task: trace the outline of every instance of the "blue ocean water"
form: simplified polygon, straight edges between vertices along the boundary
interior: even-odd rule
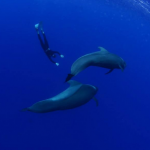
[[[150,72],[149,68],[150,60],[150,3],[145,0],[73,0],[29,0],[23,1],[13,0],[0,0],[0,16],[1,20],[0,27],[0,103],[1,108],[0,111],[0,150],[92,150],[150,150],[150,113],[149,109],[150,105],[150,78]],[[109,75],[104,74],[109,70],[95,67],[90,67],[78,74],[74,79],[83,83],[97,86],[99,90],[96,97],[99,101],[99,105],[97,108],[94,100],[80,107],[71,110],[59,111],[43,114],[38,114],[30,112],[20,112],[21,109],[29,106],[38,101],[46,99],[54,96],[68,87],[69,85],[64,83],[66,77],[70,70],[72,63],[79,57],[88,53],[98,51],[98,46],[102,46],[110,52],[114,53],[122,57],[126,61],[127,66],[123,73],[121,70],[115,70]],[[57,57],[56,59],[61,65],[58,67],[51,63],[43,51],[38,40],[34,25],[40,21],[43,21],[43,27],[51,48],[60,52],[65,56],[64,59]]]

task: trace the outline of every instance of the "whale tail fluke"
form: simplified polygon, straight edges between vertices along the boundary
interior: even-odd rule
[[[74,75],[70,74],[69,73],[65,81],[65,82],[69,81]]]

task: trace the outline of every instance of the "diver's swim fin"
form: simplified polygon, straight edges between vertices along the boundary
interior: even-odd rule
[[[74,75],[70,74],[69,73],[65,81],[65,82],[69,81]]]

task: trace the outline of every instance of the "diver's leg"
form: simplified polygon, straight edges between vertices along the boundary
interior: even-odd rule
[[[48,49],[49,49],[49,45],[45,34],[43,30],[41,30],[44,38],[45,45],[47,48]]]
[[[39,25],[44,38],[45,45],[47,48],[48,50],[49,46],[47,39],[45,35],[45,33],[42,26],[42,22],[40,22]]]
[[[39,33],[38,34],[38,38],[40,42],[42,48],[45,50],[45,45],[42,40],[42,39]]]
[[[38,27],[39,29],[39,24],[36,24],[35,27],[38,37],[38,38],[43,49],[45,49],[45,46],[39,33]]]

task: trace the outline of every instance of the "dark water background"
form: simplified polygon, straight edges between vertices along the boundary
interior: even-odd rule
[[[150,150],[150,91],[150,71],[149,67],[150,63],[150,22],[149,5],[148,1],[132,0],[61,0],[28,0],[24,1],[14,0],[1,0],[0,3],[0,91],[0,150],[98,150]],[[123,73],[119,70],[115,70],[109,75],[103,75],[109,70],[100,68],[92,67],[87,69],[74,78],[75,80],[97,86],[100,89],[96,96],[99,101],[98,108],[93,100],[81,107],[72,110],[60,111],[44,114],[37,114],[29,112],[20,112],[21,109],[41,100],[54,96],[69,86],[63,83],[67,75],[70,71],[71,64],[80,56],[98,50],[97,46],[102,46],[110,52],[114,53],[122,57],[127,62],[127,67]],[[48,60],[43,51],[38,40],[34,25],[40,21],[43,21],[44,30],[49,41],[51,49],[60,51],[65,56],[64,60],[58,57],[55,59],[61,64],[58,68]]]

